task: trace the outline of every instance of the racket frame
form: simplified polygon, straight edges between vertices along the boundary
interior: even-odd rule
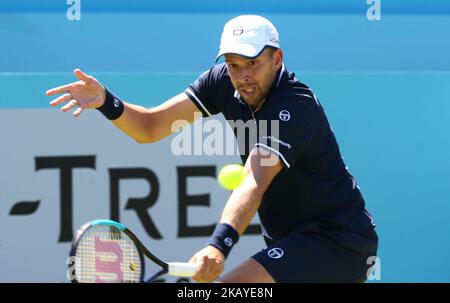
[[[140,278],[140,282],[151,282],[160,276],[165,275],[168,271],[169,265],[165,262],[161,260],[151,253],[140,241],[135,234],[124,225],[118,222],[112,220],[102,219],[90,221],[83,225],[78,229],[74,238],[72,242],[70,253],[70,257],[75,257],[75,264],[69,264],[69,268],[73,270],[74,278],[70,281],[73,283],[79,283],[76,277],[76,253],[79,241],[82,237],[89,229],[99,225],[112,226],[123,232],[131,239],[137,250],[142,268]],[[145,266],[144,255],[153,261],[153,262],[162,267],[162,269],[148,279],[144,280]]]

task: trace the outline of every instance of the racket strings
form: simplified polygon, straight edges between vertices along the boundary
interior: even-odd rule
[[[76,277],[79,282],[97,283],[102,282],[106,283],[125,282],[140,282],[142,271],[143,270],[139,253],[135,245],[128,235],[117,228],[113,226],[103,225],[97,225],[88,229],[80,238],[76,251],[75,269]]]

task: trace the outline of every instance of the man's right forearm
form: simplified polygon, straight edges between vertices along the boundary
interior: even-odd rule
[[[196,106],[189,98],[186,94],[182,93],[175,96],[163,103],[151,109],[129,103],[123,102],[123,112],[119,111],[117,119],[113,114],[113,121],[114,125],[133,138],[139,143],[147,143],[156,142],[168,136],[182,127],[191,123],[196,119],[202,117]],[[119,105],[117,108],[121,108]]]
[[[117,119],[112,121],[114,125],[120,129],[125,133],[134,139],[137,143],[148,143],[156,141],[152,133],[152,122],[151,111],[141,106],[124,102],[124,110],[121,116]]]

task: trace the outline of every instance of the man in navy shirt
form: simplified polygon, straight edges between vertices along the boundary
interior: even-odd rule
[[[46,94],[66,93],[51,102],[52,106],[67,102],[62,108],[63,112],[77,107],[73,114],[77,117],[86,108],[97,108],[119,128],[140,143],[155,142],[171,134],[173,122],[181,120],[194,121],[194,112],[201,110],[204,117],[222,113],[230,123],[241,121],[255,125],[241,147],[246,176],[243,184],[232,192],[223,210],[221,218],[207,246],[195,254],[190,261],[199,264],[194,279],[200,282],[220,281],[225,282],[364,282],[369,267],[368,258],[376,255],[378,241],[373,220],[365,208],[365,203],[354,177],[350,174],[341,157],[339,148],[322,106],[310,88],[296,79],[294,73],[289,73],[283,63],[283,54],[279,44],[278,32],[271,22],[261,16],[245,15],[230,20],[224,27],[218,58],[224,56],[225,63],[215,65],[203,74],[183,92],[155,108],[148,109],[122,101],[92,77],[77,69],[75,73],[80,81],[50,90]],[[227,274],[218,278],[223,271],[225,259],[233,246],[244,232],[257,211],[259,215],[264,239],[267,246]]]

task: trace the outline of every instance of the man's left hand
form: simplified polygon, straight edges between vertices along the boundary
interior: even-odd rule
[[[207,246],[195,254],[189,261],[189,262],[198,264],[197,273],[193,277],[194,280],[198,282],[207,283],[212,281],[216,279],[222,272],[224,268],[224,264],[225,258],[221,251],[216,248],[212,246]]]

